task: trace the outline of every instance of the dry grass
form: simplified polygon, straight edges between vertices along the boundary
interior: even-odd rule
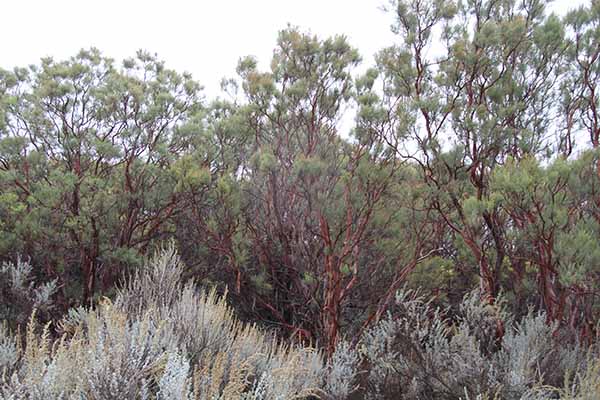
[[[291,346],[253,325],[239,322],[224,298],[213,291],[201,291],[190,283],[181,282],[182,266],[173,248],[169,247],[160,253],[124,285],[114,300],[104,299],[93,309],[73,309],[55,326],[61,337],[51,337],[51,324],[40,324],[34,311],[22,333],[12,331],[6,323],[0,323],[0,400],[35,399],[74,399],[239,400],[277,400],[319,398],[329,400],[362,399],[421,399],[538,400],[556,398],[571,400],[600,399],[600,361],[591,357],[586,361],[581,348],[559,349],[543,315],[533,315],[515,324],[502,314],[467,296],[462,308],[464,319],[453,323],[424,299],[404,291],[398,295],[397,313],[384,319],[366,332],[356,349],[342,342],[328,363],[315,348]],[[487,339],[497,317],[506,318],[507,332],[498,350]],[[575,371],[561,388],[549,380],[551,372],[561,378],[565,371]]]
[[[316,392],[322,385],[324,363],[321,354],[314,349],[286,346],[254,326],[240,323],[234,316],[225,299],[214,292],[197,291],[194,286],[180,282],[182,265],[171,246],[164,250],[124,286],[113,303],[106,298],[93,310],[75,309],[57,325],[63,337],[52,340],[49,334],[50,325],[39,326],[33,313],[24,335],[10,334],[5,326],[0,329],[0,367],[3,371],[0,383],[0,399],[224,399],[285,399],[302,398]],[[18,345],[23,340],[24,348]]]

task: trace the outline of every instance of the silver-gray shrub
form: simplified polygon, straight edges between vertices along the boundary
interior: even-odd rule
[[[558,339],[556,326],[547,325],[543,314],[532,313],[515,323],[498,302],[493,306],[480,302],[478,292],[467,295],[452,320],[447,311],[434,307],[432,302],[414,292],[403,290],[398,293],[393,311],[363,334],[355,348],[343,340],[327,363],[317,349],[286,344],[255,326],[237,321],[225,298],[214,291],[200,290],[191,283],[182,282],[183,267],[171,245],[162,251],[120,289],[114,302],[104,298],[95,308],[73,308],[58,325],[61,338],[51,339],[48,327],[32,317],[19,338],[6,324],[0,324],[0,399],[233,399],[262,400],[316,398],[331,400],[356,399],[548,399],[558,396],[567,399],[599,398],[597,380],[600,362],[590,362],[589,350],[574,344],[567,345]],[[29,279],[31,268],[22,263],[14,267],[2,265],[11,286],[41,294],[30,298],[44,300],[51,287],[39,292]],[[496,336],[499,321],[506,331],[500,341]]]
[[[17,340],[16,336],[12,335],[9,331],[8,327],[6,323],[0,323],[0,374],[5,371],[11,371],[13,367],[14,367],[18,360],[18,347]]]
[[[122,286],[118,291],[115,304],[132,316],[149,309],[154,308],[169,307],[179,300],[183,284],[182,278],[184,267],[177,254],[174,243],[170,243],[134,272],[132,276],[125,280]]]
[[[526,317],[511,327],[503,337],[501,350],[495,355],[494,364],[501,370],[502,382],[502,394],[505,399],[519,399],[526,393],[531,393],[536,386],[557,387],[563,384],[565,377],[577,371],[585,370],[587,366],[586,360],[593,350],[572,341],[561,340],[559,327],[555,324],[548,324],[546,314],[530,312]],[[536,396],[540,396],[540,390],[534,390]]]
[[[176,352],[168,354],[168,359],[163,373],[158,383],[158,392],[156,398],[158,400],[187,400],[190,392],[191,379],[190,378],[190,364],[186,357]]]
[[[162,251],[122,287],[114,301],[105,298],[93,309],[80,308],[71,310],[58,325],[61,338],[50,338],[48,325],[40,326],[34,317],[20,339],[4,328],[0,329],[0,361],[6,367],[0,374],[0,399],[249,399],[258,400],[304,398],[321,393],[326,369],[322,354],[315,349],[287,345],[253,325],[243,324],[235,318],[225,299],[214,291],[204,291],[181,281],[183,268],[172,245]],[[21,340],[26,343],[22,348],[16,344]]]
[[[366,332],[361,340],[359,350],[367,365],[368,375],[364,389],[366,399],[377,399],[400,398],[406,399],[439,398],[460,398],[464,393],[466,387],[469,392],[480,392],[489,386],[489,371],[475,336],[471,334],[467,324],[452,325],[445,316],[445,312],[432,306],[431,302],[411,291],[399,291],[396,301],[397,308],[395,315],[391,314]]]
[[[327,374],[325,378],[324,389],[328,399],[333,400],[341,400],[348,399],[350,395],[358,390],[359,386],[357,380],[359,373],[361,358],[359,354],[351,345],[347,340],[342,340],[336,347],[335,351],[328,363],[327,368]]]
[[[558,389],[570,373],[588,370],[586,360],[591,351],[576,343],[561,340],[557,325],[547,325],[545,314],[532,312],[516,323],[500,302],[494,305],[483,303],[476,292],[468,294],[458,308],[459,312],[450,320],[446,311],[433,307],[432,303],[414,291],[402,290],[397,295],[395,309],[363,334],[356,349],[361,361],[352,363],[363,370],[345,387],[362,386],[353,399],[504,399],[508,400],[557,398]],[[505,331],[500,341],[497,336],[499,326]]]
[[[25,324],[34,309],[37,309],[37,315],[50,319],[46,314],[52,309],[53,305],[52,297],[55,293],[57,288],[56,281],[50,281],[39,285],[34,279],[32,266],[29,261],[17,258],[16,262],[3,262],[0,266],[0,321],[10,321],[11,325]]]
[[[227,304],[224,297],[218,296],[215,291],[198,290],[192,283],[182,284],[183,267],[173,247],[169,246],[130,281],[118,294],[115,305],[132,316],[146,311],[151,314],[154,320],[159,321],[170,328],[175,346],[183,352],[190,363],[198,368],[223,369],[221,377],[223,381],[220,386],[226,387],[228,377],[238,366],[242,366],[247,379],[265,379],[259,386],[270,396],[276,393],[287,396],[294,396],[319,390],[325,364],[322,355],[313,349],[286,345],[272,335],[263,332],[254,325],[240,323],[234,316],[232,309]],[[214,384],[205,376],[197,386],[203,389]]]
[[[552,338],[552,332],[556,329],[556,325],[547,325],[545,315],[541,313],[537,314],[531,313],[503,336],[502,349],[496,357],[496,363],[504,368],[503,373],[504,395],[508,398],[518,398],[542,379],[542,370],[545,359],[553,352],[557,350]]]

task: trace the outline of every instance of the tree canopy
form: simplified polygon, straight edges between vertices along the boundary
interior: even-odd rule
[[[378,52],[376,63],[359,72],[361,57],[344,36],[320,38],[291,26],[279,32],[269,70],[260,70],[254,57],[241,57],[236,77],[223,81],[223,96],[206,100],[200,84],[188,74],[171,70],[157,56],[142,51],[118,64],[95,49],[84,50],[66,61],[43,58],[39,64],[0,73],[0,262],[29,259],[34,277],[52,283],[59,308],[91,304],[112,293],[119,280],[138,271],[148,253],[164,241],[174,241],[186,265],[185,276],[229,292],[242,318],[266,324],[299,341],[318,342],[331,356],[342,337],[357,337],[394,308],[396,292],[404,286],[419,288],[456,312],[465,295],[478,286],[482,304],[493,306],[504,300],[517,315],[526,315],[531,307],[545,311],[548,321],[587,341],[596,334],[599,319],[600,203],[600,94],[600,5],[596,0],[561,17],[547,13],[545,0],[484,1],[394,0],[389,6],[396,42]],[[505,334],[502,321],[498,318],[497,340]]]

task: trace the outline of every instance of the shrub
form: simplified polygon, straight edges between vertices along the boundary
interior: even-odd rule
[[[18,343],[15,336],[10,334],[9,330],[6,323],[2,323],[0,326],[0,371],[11,371],[15,365],[17,361],[18,357]]]
[[[359,350],[368,368],[367,382],[364,390],[366,399],[389,399],[393,398],[414,399],[459,398],[466,393],[479,393],[494,387],[495,383],[475,336],[471,333],[467,324],[452,325],[445,315],[444,310],[434,309],[429,301],[411,291],[400,291],[396,300],[398,311],[397,315],[389,316],[367,331],[361,341]]]
[[[95,309],[74,309],[59,322],[61,337],[53,340],[49,334],[49,324],[40,327],[35,317],[31,316],[24,339],[25,347],[19,347],[20,338],[9,333],[6,327],[0,328],[0,366],[4,371],[0,379],[0,399],[186,399],[286,399],[306,397],[317,393],[321,387],[325,369],[322,355],[314,349],[286,345],[252,325],[241,324],[233,315],[225,300],[214,292],[203,292],[181,282],[182,267],[173,247],[168,247],[148,263],[148,267],[134,276],[120,291],[114,303],[105,298]]]
[[[22,335],[4,323],[0,324],[0,399],[130,399],[185,400],[200,399],[223,400],[345,399],[536,400],[557,398],[585,400],[598,398],[600,369],[596,351],[563,340],[558,326],[546,324],[546,315],[531,312],[520,321],[513,321],[500,302],[492,306],[481,302],[477,292],[466,295],[454,318],[414,291],[402,290],[398,293],[394,310],[364,333],[355,347],[342,340],[328,361],[314,348],[287,344],[254,325],[241,323],[234,315],[225,298],[214,291],[199,290],[191,283],[182,283],[183,268],[172,245],[161,252],[121,287],[114,301],[102,299],[95,308],[71,309],[56,326],[60,337],[51,337],[51,323],[41,324],[34,310]],[[14,268],[11,287],[32,287],[18,282],[29,282],[28,269],[22,265]],[[506,329],[501,341],[496,335],[499,324]]]
[[[588,367],[575,373],[574,377],[567,376],[564,386],[561,390],[557,391],[562,399],[569,400],[591,400],[600,398],[600,359],[596,357],[588,359]]]
[[[53,307],[52,297],[56,291],[56,280],[42,284],[38,284],[34,282],[31,263],[18,258],[15,263],[9,262],[5,262],[0,265],[0,320],[9,321],[13,326],[26,324],[29,317],[35,308],[37,311],[37,315],[44,318],[45,320],[49,320],[49,313]]]
[[[590,350],[562,339],[557,325],[548,325],[544,313],[531,313],[516,323],[502,306],[501,300],[495,305],[481,303],[477,292],[466,295],[459,308],[459,313],[452,321],[447,317],[448,311],[433,307],[431,302],[412,291],[402,290],[397,295],[396,310],[364,333],[356,350],[365,369],[364,373],[356,375],[351,384],[346,383],[346,388],[361,383],[360,395],[355,398],[368,399],[537,399],[556,398],[560,381],[574,371],[582,371],[573,382],[574,391],[589,390],[593,366],[586,369],[586,356]],[[506,330],[501,340],[496,339],[498,325]]]
[[[356,382],[359,375],[359,368],[361,359],[358,353],[351,346],[349,342],[345,341],[341,341],[336,347],[336,349],[328,364],[328,372],[325,380],[324,389],[328,399],[335,400],[341,400],[348,399],[350,395],[358,390],[358,386]]]

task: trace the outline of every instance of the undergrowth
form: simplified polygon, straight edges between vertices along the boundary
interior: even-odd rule
[[[557,325],[547,325],[545,314],[532,312],[520,321],[514,321],[500,300],[494,305],[482,304],[476,291],[465,297],[457,314],[450,319],[447,310],[436,308],[425,298],[410,290],[400,290],[395,306],[386,317],[365,331],[355,345],[341,340],[329,361],[317,348],[289,344],[255,325],[239,322],[225,299],[213,290],[205,291],[182,279],[183,267],[173,247],[168,247],[147,262],[146,266],[124,283],[114,299],[103,298],[94,308],[74,308],[56,324],[45,323],[38,313],[50,308],[53,283],[36,287],[29,279],[31,269],[27,263],[4,264],[0,272],[11,279],[4,284],[14,290],[21,288],[23,301],[15,312],[7,302],[0,327],[0,400],[33,399],[190,399],[223,400],[320,399],[333,400],[356,399],[446,399],[450,400],[549,399],[587,400],[600,398],[600,364],[596,347],[581,346],[575,341],[565,341]],[[18,328],[8,324],[7,315],[22,317],[26,307],[31,307],[27,323]]]

